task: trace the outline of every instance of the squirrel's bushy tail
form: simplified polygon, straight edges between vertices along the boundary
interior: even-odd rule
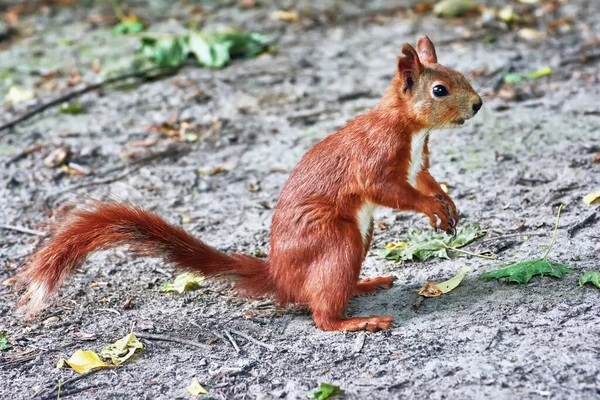
[[[257,258],[241,254],[227,254],[214,249],[188,233],[180,227],[172,225],[156,214],[129,204],[113,202],[105,203],[95,202],[91,209],[70,211],[60,221],[53,225],[50,238],[41,243],[34,252],[26,261],[26,267],[17,277],[18,284],[27,287],[27,291],[19,302],[19,306],[24,306],[29,315],[33,316],[42,308],[47,297],[57,290],[66,278],[82,265],[91,253],[127,244],[131,252],[137,256],[161,258],[181,269],[209,276],[213,275],[230,274],[238,278],[237,287],[254,295],[261,295],[271,293],[273,288],[268,262]]]

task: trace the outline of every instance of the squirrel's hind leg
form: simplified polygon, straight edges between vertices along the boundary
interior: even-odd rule
[[[348,301],[355,293],[359,286],[358,279],[362,262],[364,256],[362,239],[359,232],[351,227],[345,230],[343,226],[337,226],[336,237],[340,239],[336,244],[323,252],[321,257],[310,266],[305,288],[308,295],[307,302],[313,313],[314,322],[317,327],[325,331],[347,331],[368,330],[373,332],[381,330],[386,330],[391,327],[392,317],[388,316],[382,317],[377,316],[365,317],[343,318],[343,311]],[[378,286],[382,284],[391,284],[391,278],[385,277],[371,281]]]

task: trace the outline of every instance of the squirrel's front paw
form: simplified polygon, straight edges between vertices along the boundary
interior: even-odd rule
[[[458,222],[458,216],[455,207],[447,201],[440,195],[437,195],[430,197],[431,201],[429,203],[425,214],[429,217],[431,226],[437,230],[438,228],[453,236],[456,232],[455,228]]]
[[[458,211],[454,203],[450,197],[446,195],[437,194],[433,197],[435,197],[439,200],[444,203],[447,209],[450,216],[449,221],[449,229],[446,229],[445,232],[450,235],[455,236],[456,234],[456,228],[459,222],[459,216]]]

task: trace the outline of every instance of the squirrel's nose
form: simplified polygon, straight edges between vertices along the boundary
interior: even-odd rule
[[[472,106],[472,108],[475,114],[480,110],[483,104],[482,100],[480,99],[478,103],[474,103]]]

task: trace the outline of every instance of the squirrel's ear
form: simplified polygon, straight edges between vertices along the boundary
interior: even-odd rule
[[[423,36],[418,40],[417,47],[417,52],[419,57],[422,62],[426,64],[437,63],[437,57],[435,48],[432,42],[427,36]]]
[[[410,90],[423,71],[423,67],[420,61],[417,53],[413,47],[408,44],[404,44],[402,47],[402,55],[398,57],[397,66],[399,75],[403,81],[403,92]]]

